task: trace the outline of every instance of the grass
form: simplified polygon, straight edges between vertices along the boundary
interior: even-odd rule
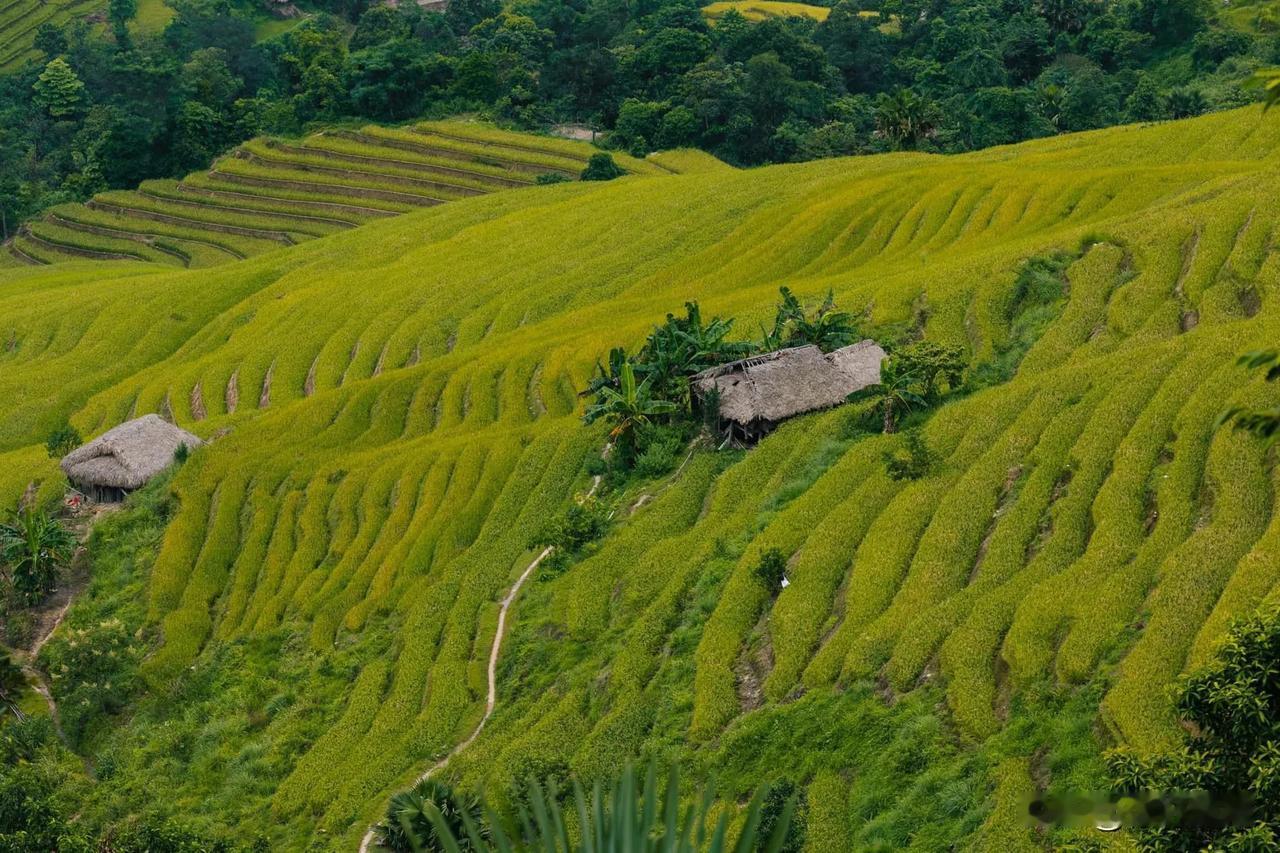
[[[1213,431],[1215,415],[1230,402],[1274,403],[1274,389],[1233,365],[1235,353],[1277,340],[1279,267],[1273,252],[1276,116],[1250,109],[1173,124],[1119,128],[949,158],[903,154],[742,170],[688,166],[679,154],[617,182],[511,189],[385,217],[328,191],[257,196],[207,177],[144,186],[134,206],[185,219],[165,224],[180,243],[203,222],[301,235],[215,267],[83,259],[0,271],[0,499],[12,503],[31,480],[52,500],[61,485],[42,443],[64,418],[89,437],[133,415],[160,410],[212,441],[172,478],[172,519],[149,530],[127,579],[112,568],[70,623],[77,631],[117,617],[147,644],[131,692],[85,722],[79,748],[116,775],[85,785],[86,824],[96,828],[144,807],[142,791],[166,790],[175,810],[215,834],[283,849],[351,849],[390,795],[463,739],[481,717],[498,602],[531,558],[530,539],[585,490],[605,436],[578,423],[580,390],[611,346],[633,345],[687,298],[737,320],[743,335],[769,320],[780,283],[813,302],[829,290],[874,333],[961,345],[975,365],[967,393],[913,421],[939,462],[919,481],[889,480],[881,458],[898,439],[865,434],[847,408],[793,420],[748,452],[695,451],[680,471],[601,494],[614,514],[608,533],[562,571],[531,580],[509,614],[494,714],[481,737],[444,771],[460,787],[504,787],[530,769],[599,778],[629,758],[675,759],[720,774],[734,796],[779,775],[807,793],[810,850],[1022,847],[1035,840],[1019,818],[1027,796],[1100,785],[1099,750],[1115,741],[1157,749],[1177,734],[1166,688],[1209,655],[1231,618],[1277,595],[1275,470],[1252,438]],[[467,153],[457,167],[490,176],[542,140],[464,124],[315,139],[316,147],[365,157],[378,138]],[[787,555],[789,587],[775,595],[754,582],[752,568],[772,548]],[[439,154],[387,145],[388,159],[430,164]],[[124,520],[100,534],[107,550],[133,541]],[[573,160],[559,141],[545,156]]]

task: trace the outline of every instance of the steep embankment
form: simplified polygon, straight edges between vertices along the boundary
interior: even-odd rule
[[[660,496],[629,515],[585,562],[524,590],[498,670],[499,710],[450,774],[469,784],[529,773],[606,772],[639,750],[717,766],[736,790],[749,779],[783,774],[808,788],[811,850],[941,843],[966,835],[1009,846],[1030,841],[1012,803],[1038,785],[1088,781],[1089,721],[1099,715],[1105,736],[1157,748],[1175,736],[1165,687],[1210,650],[1227,617],[1267,599],[1279,580],[1273,472],[1254,440],[1211,428],[1225,403],[1263,400],[1270,390],[1232,364],[1235,353],[1280,338],[1274,193],[1280,118],[1250,110],[1173,125],[1117,129],[951,158],[905,155],[535,189],[463,200],[205,272],[92,264],[0,273],[0,498],[48,472],[37,444],[61,411],[88,436],[135,413],[161,411],[218,442],[192,458],[174,483],[181,500],[146,586],[148,618],[164,638],[142,669],[155,691],[213,672],[228,680],[220,696],[251,692],[225,661],[259,643],[338,682],[326,698],[280,700],[245,726],[242,712],[172,709],[199,772],[147,756],[162,719],[145,715],[101,736],[97,748],[136,747],[117,778],[168,786],[186,810],[245,837],[260,831],[286,849],[310,840],[352,850],[389,793],[470,733],[485,711],[486,667],[501,595],[529,562],[532,533],[583,489],[602,435],[579,426],[576,395],[607,348],[633,342],[688,298],[753,330],[784,283],[807,298],[826,292],[882,329],[893,325],[965,347],[976,364],[1002,357],[1015,337],[1013,279],[1025,258],[1070,249],[1069,300],[1006,383],[942,407],[923,430],[942,463],[915,483],[888,480],[880,455],[893,439],[852,436],[842,411],[795,420],[743,457],[698,455]],[[771,603],[751,580],[751,567],[769,547],[791,554],[791,586]],[[1054,728],[1068,715],[1044,712],[1049,683],[1089,687],[1054,700],[1085,715],[1075,743]]]

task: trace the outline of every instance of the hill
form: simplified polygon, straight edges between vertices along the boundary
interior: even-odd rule
[[[890,479],[881,456],[902,438],[866,433],[845,408],[793,420],[748,452],[702,450],[623,497],[609,534],[577,564],[533,576],[516,600],[497,671],[498,707],[481,736],[443,771],[458,784],[496,789],[527,774],[596,777],[641,754],[715,770],[731,796],[783,776],[807,794],[807,849],[1039,849],[1019,805],[1038,791],[1088,790],[1100,782],[1099,751],[1113,741],[1158,750],[1177,738],[1167,686],[1208,656],[1231,617],[1277,595],[1275,470],[1254,438],[1213,428],[1225,404],[1273,400],[1274,390],[1233,364],[1236,353],[1277,340],[1277,116],[1250,109],[1177,123],[1123,127],[952,157],[906,154],[546,187],[460,200],[204,271],[82,262],[0,271],[0,496],[8,503],[34,478],[48,497],[59,491],[42,439],[66,416],[88,437],[134,414],[158,411],[215,442],[192,456],[171,483],[177,500],[163,532],[126,513],[95,540],[98,580],[67,619],[81,647],[118,633],[141,661],[55,680],[55,695],[94,707],[71,732],[99,769],[99,782],[75,782],[77,812],[92,826],[156,806],[144,792],[165,790],[164,808],[203,829],[281,849],[352,849],[389,795],[463,740],[484,714],[486,666],[501,598],[534,556],[529,543],[588,486],[605,434],[580,424],[577,394],[611,346],[632,345],[689,298],[749,330],[769,318],[780,283],[811,300],[829,290],[877,334],[958,344],[996,383],[938,409],[919,426],[940,464],[915,482]],[[1030,258],[1061,259],[1066,298],[1046,313],[1016,283]],[[772,599],[751,578],[768,549],[787,555],[790,586]],[[73,653],[55,642],[45,661]]]
[[[85,204],[64,204],[24,226],[6,248],[11,260],[25,264],[49,264],[74,259],[149,261],[187,267],[204,267],[241,259],[383,218],[463,198],[531,186],[544,174],[575,181],[596,149],[590,144],[499,130],[476,122],[426,122],[400,130],[370,126],[359,130],[333,129],[298,140],[259,138],[242,145],[204,171],[180,181],[148,180],[138,190],[101,193]],[[618,154],[621,167],[635,174],[667,174],[683,170]]]

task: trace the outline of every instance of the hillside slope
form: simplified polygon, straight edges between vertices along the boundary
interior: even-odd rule
[[[542,188],[457,201],[204,272],[83,263],[0,273],[0,500],[10,504],[32,478],[58,488],[40,443],[63,416],[89,436],[138,413],[159,411],[216,442],[191,458],[173,483],[181,501],[144,587],[146,620],[162,637],[142,667],[151,690],[177,699],[99,734],[92,747],[117,763],[87,808],[106,814],[130,807],[128,790],[170,790],[177,807],[244,840],[262,832],[281,848],[352,849],[389,794],[468,733],[483,710],[484,668],[500,596],[527,561],[533,534],[585,487],[604,435],[580,425],[577,393],[610,346],[631,345],[688,298],[750,330],[768,316],[780,283],[811,299],[832,288],[843,308],[965,348],[975,363],[997,359],[1011,344],[1016,272],[1028,257],[1071,251],[1068,302],[1007,382],[940,408],[922,429],[943,463],[918,482],[890,481],[880,457],[897,439],[851,433],[844,410],[794,420],[745,455],[700,453],[622,520],[590,558],[522,593],[499,675],[499,708],[481,739],[447,771],[468,785],[546,772],[597,774],[640,752],[695,761],[729,776],[731,790],[780,772],[809,787],[810,850],[948,845],[963,837],[980,849],[1031,845],[1016,802],[1039,784],[1095,784],[1089,757],[1109,738],[1158,749],[1176,737],[1166,686],[1210,652],[1229,618],[1278,593],[1276,474],[1254,439],[1212,428],[1226,403],[1266,401],[1271,390],[1233,365],[1236,353],[1280,338],[1280,257],[1275,250],[1280,116],[1247,110],[1168,125],[1120,128],[956,157],[900,155]],[[767,548],[790,554],[790,587],[768,603],[750,573]],[[1086,705],[1084,730],[1066,738],[1046,700]],[[288,682],[299,669],[331,680],[327,697],[293,696]],[[274,710],[214,714],[199,686],[230,699]],[[280,667],[247,674],[254,649]],[[876,774],[887,760],[901,785]]]
[[[207,172],[193,174],[181,181],[151,180],[136,191],[105,191],[84,204],[62,204],[19,229],[0,263],[42,265],[77,259],[153,262],[189,268],[208,267],[261,254],[378,219],[488,193],[534,186],[541,175],[575,181],[597,148],[585,143],[506,131],[475,122],[440,121],[399,128],[332,129],[298,140],[253,138],[213,164]],[[685,170],[619,154],[620,167],[632,174],[663,175]],[[718,162],[701,152],[685,152],[687,156]]]

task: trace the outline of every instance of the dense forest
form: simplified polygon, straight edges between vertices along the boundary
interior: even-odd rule
[[[474,111],[527,130],[571,121],[609,132],[608,144],[639,155],[661,148],[696,146],[739,166],[900,149],[953,152],[1120,123],[1185,117],[1248,101],[1237,82],[1255,67],[1280,60],[1280,39],[1262,20],[1252,33],[1217,21],[1209,0],[843,0],[820,22],[809,17],[771,18],[753,24],[733,10],[711,23],[690,0],[518,0],[453,0],[444,12],[343,0],[308,4],[305,20],[280,35],[259,39],[253,22],[262,11],[240,0],[169,0],[175,14],[159,36],[132,35],[127,22],[136,12],[135,0],[112,0],[106,24],[42,25],[35,40],[42,57],[0,80],[0,202],[5,228],[53,204],[200,168],[229,147],[259,133],[296,134],[314,123],[367,120],[388,122]]]

